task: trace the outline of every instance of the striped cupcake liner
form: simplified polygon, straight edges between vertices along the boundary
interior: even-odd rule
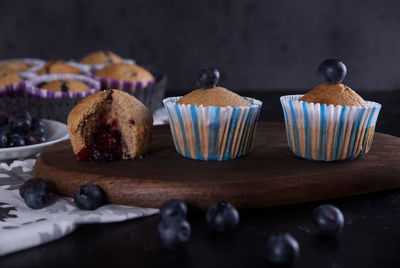
[[[247,154],[250,152],[255,131],[262,104],[261,101],[249,98],[245,98],[253,105],[241,107],[230,107],[202,106],[179,104],[175,103],[182,97],[172,97],[162,100],[168,112],[171,130],[176,151],[182,156],[193,159],[211,161],[217,161],[234,159]]]
[[[103,68],[109,64],[105,63],[107,64],[85,64],[72,60],[71,60],[67,62],[69,63],[69,64],[77,68],[83,72],[86,73],[90,73],[91,70],[99,70]],[[124,61],[124,63],[131,64],[136,64],[136,61],[132,59],[123,59]]]
[[[92,78],[81,75],[67,74],[50,74],[48,75],[43,75],[37,76],[26,81],[26,90],[28,97],[33,98],[45,98],[49,99],[62,98],[83,98],[88,96],[100,90],[100,83]],[[79,92],[55,92],[48,90],[43,89],[38,86],[42,83],[47,83],[56,80],[60,79],[64,79],[64,80],[68,79],[80,81],[90,86],[90,90]]]
[[[9,85],[3,86],[0,87],[0,98],[10,98],[23,97],[25,96],[26,84],[25,82],[18,82]]]
[[[0,65],[8,62],[15,61],[20,61],[33,66],[25,72],[23,72],[23,74],[28,73],[33,73],[37,71],[43,67],[45,63],[45,61],[43,60],[32,58],[16,58],[12,59],[0,60]]]
[[[147,81],[130,81],[114,79],[107,78],[96,76],[92,71],[89,75],[89,76],[99,81],[102,89],[117,89],[125,91],[129,93],[139,91],[145,89],[150,86],[154,84],[156,82],[155,79]]]
[[[288,145],[294,154],[302,158],[311,160],[326,161],[346,160],[358,158],[369,152],[373,139],[377,119],[381,108],[381,104],[374,102],[366,101],[367,106],[347,106],[319,104],[304,102],[298,100],[304,95],[288,95],[280,98],[284,113]]]

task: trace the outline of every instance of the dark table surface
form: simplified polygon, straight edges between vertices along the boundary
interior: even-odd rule
[[[81,227],[76,231],[60,240],[5,256],[0,259],[0,267],[180,267],[268,267],[265,258],[265,243],[270,235],[287,232],[297,239],[301,248],[301,255],[294,267],[400,267],[400,189],[327,201],[260,209],[240,210],[240,224],[233,233],[215,233],[208,230],[204,212],[189,211],[188,219],[192,227],[192,235],[190,241],[181,249],[174,251],[164,250],[159,246],[156,235],[156,229],[160,219],[158,215],[119,223],[87,225]],[[400,136],[400,91],[360,92],[365,99],[380,102],[383,106],[378,122],[377,131]],[[311,217],[313,210],[321,203],[328,203],[336,205],[343,211],[345,218],[345,226],[342,233],[335,238],[324,239],[314,235]],[[263,121],[282,121],[283,116],[279,100],[282,92],[274,91],[266,93],[246,91],[242,95],[257,97],[264,102],[261,117]],[[174,95],[177,93],[171,92],[167,95]]]

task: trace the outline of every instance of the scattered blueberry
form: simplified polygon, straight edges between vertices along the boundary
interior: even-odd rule
[[[320,64],[318,69],[318,73],[324,77],[325,82],[329,83],[334,84],[342,82],[345,77],[347,73],[347,69],[345,65],[342,61],[335,59],[327,59]]]
[[[277,235],[271,235],[267,242],[266,252],[266,256],[269,263],[276,265],[286,265],[293,264],[299,256],[300,252],[300,248],[298,243],[296,239],[289,234],[281,234]]]
[[[206,217],[209,227],[214,230],[219,231],[228,231],[234,229],[238,225],[239,221],[239,214],[235,207],[230,204],[226,202],[220,202],[208,209]]]
[[[38,209],[43,208],[46,204],[48,199],[49,191],[49,184],[45,181],[41,179],[37,178],[34,178],[27,181],[22,185],[20,186],[19,191],[20,196],[23,198],[28,207],[32,208],[33,209]]]
[[[202,88],[208,88],[215,87],[219,80],[220,76],[220,74],[218,70],[211,67],[206,67],[197,72],[197,84]]]
[[[313,220],[316,226],[318,233],[322,235],[334,235],[340,233],[343,228],[344,224],[344,218],[342,213],[336,206],[330,205],[325,204],[320,206],[314,210],[313,215]]]
[[[32,118],[31,118],[29,113],[24,113],[20,114],[17,114],[13,119],[12,126],[11,124],[11,129],[16,132],[25,133],[29,131],[31,127],[32,123]]]
[[[8,144],[8,139],[6,134],[0,132],[0,148],[6,148]]]
[[[191,228],[189,223],[185,219],[178,217],[173,218],[169,218],[161,222],[158,226],[158,236],[160,240],[163,247],[170,249],[174,249],[183,243],[187,242],[189,240],[191,233]]]
[[[182,200],[178,199],[170,199],[164,203],[160,209],[160,213],[163,220],[166,220],[171,217],[175,217],[186,218],[187,212],[187,207],[185,203]]]
[[[92,210],[96,209],[102,205],[103,201],[103,194],[101,190],[98,186],[89,183],[79,187],[76,191],[74,195],[74,200],[76,204],[80,209],[87,210]]]
[[[16,147],[23,146],[25,145],[25,141],[23,136],[17,133],[13,133],[8,136],[8,147]]]

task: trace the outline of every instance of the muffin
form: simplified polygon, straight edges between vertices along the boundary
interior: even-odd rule
[[[4,72],[15,73],[24,73],[35,72],[39,69],[44,66],[44,62],[43,60],[28,58],[22,58],[20,59],[9,59],[0,61],[0,73]]]
[[[45,84],[38,86],[42,89],[43,89],[55,92],[82,92],[90,90],[90,89],[89,85],[88,85],[83,82],[77,80],[67,79],[65,80],[61,79],[59,80],[55,80],[50,82],[44,83]]]
[[[56,60],[58,61],[49,61],[40,69],[36,72],[38,75],[53,74],[81,74],[81,71],[77,68],[72,66],[64,61],[60,60]]]
[[[134,97],[120,90],[108,90],[98,92],[84,99],[78,103],[70,113],[68,117],[68,128],[70,133],[71,143],[77,160],[82,161],[92,160],[96,162],[102,163],[120,159],[142,158],[145,153],[149,150],[151,140],[153,120],[152,113],[138,100]]]
[[[140,66],[132,64],[119,63],[117,64],[112,64],[107,66],[102,69],[95,72],[95,75],[101,78],[116,80],[127,82],[131,85],[134,84],[136,88],[147,87],[145,86],[149,85],[154,82],[154,78],[152,74],[144,68]]]
[[[282,96],[280,100],[283,108],[288,142],[289,147],[295,155],[309,160],[330,161],[355,159],[369,152],[372,142],[377,119],[381,108],[381,104],[374,102],[366,101],[353,90],[349,87],[341,83],[347,73],[347,69],[343,62],[333,59],[328,59],[321,63],[319,69],[319,73],[324,76],[326,82],[314,88],[304,95],[294,95]]]
[[[198,83],[201,88],[191,92],[183,97],[171,97],[163,100],[165,106],[168,112],[171,131],[173,138],[176,151],[181,155],[187,158],[210,161],[217,161],[234,159],[245,155],[250,152],[260,110],[262,105],[261,101],[250,98],[243,97],[225,88],[216,86],[219,79],[219,74],[218,70],[211,68],[206,68],[198,72]]]
[[[11,84],[23,82],[23,79],[18,75],[12,72],[1,72],[0,70],[0,87],[3,87],[7,85],[11,85]]]
[[[91,78],[82,75],[64,74],[51,74],[49,75],[42,75],[35,78],[29,80],[26,87],[27,93],[30,98],[44,98],[48,99],[61,98],[83,98],[100,90],[100,86],[99,82]]]
[[[94,52],[93,52],[84,56],[80,61],[80,63],[85,64],[91,65],[102,64],[104,64],[123,63],[124,61],[121,57],[114,53],[108,50],[102,50]]]

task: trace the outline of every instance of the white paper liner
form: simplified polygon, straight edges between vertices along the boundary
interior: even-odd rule
[[[288,95],[280,98],[284,113],[288,144],[293,153],[300,157],[311,160],[328,161],[354,159],[363,155],[369,152],[372,142],[377,119],[381,108],[381,104],[374,102],[366,101],[367,106],[347,106],[319,104],[304,102],[298,100],[304,95]]]
[[[253,105],[241,107],[230,107],[202,106],[179,104],[175,103],[182,97],[172,97],[162,100],[169,114],[170,127],[176,149],[179,154],[188,158],[202,160],[213,161],[217,161],[233,159],[243,156],[250,152],[253,139],[262,103],[261,101],[249,98],[245,98]]]
[[[69,63],[69,64],[77,68],[87,74],[91,72],[91,70],[99,70],[103,68],[108,65],[109,65],[108,63],[102,64],[85,64],[72,60],[71,60],[67,62]],[[123,59],[124,63],[131,64],[136,64],[136,61],[132,59]]]

